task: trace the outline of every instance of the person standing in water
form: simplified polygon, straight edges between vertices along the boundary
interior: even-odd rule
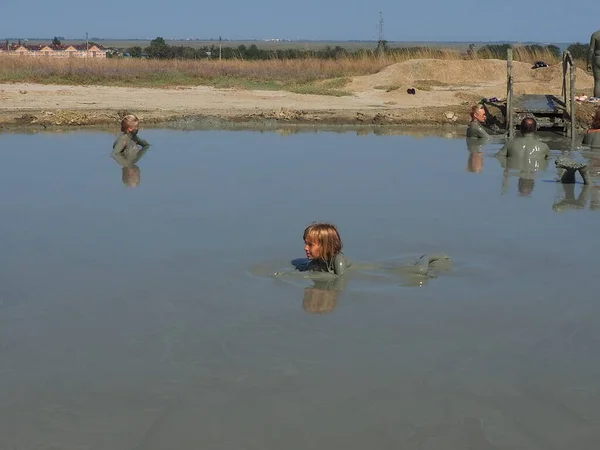
[[[536,137],[537,123],[533,117],[527,117],[522,120],[520,127],[521,136],[513,139],[503,146],[503,148],[495,155],[496,157],[521,158],[550,158],[550,150],[547,144],[541,141]]]
[[[121,128],[122,134],[117,138],[113,144],[113,149],[112,156],[119,162],[127,162],[122,160],[133,160],[141,149],[149,148],[150,144],[146,141],[138,136],[140,120],[134,115],[125,115],[121,122]]]
[[[140,169],[136,164],[146,152],[151,144],[138,136],[139,126],[139,119],[134,115],[126,115],[121,122],[121,129],[122,133],[114,142],[111,156],[122,166],[122,180],[125,185],[129,187],[137,187],[140,183]]]
[[[303,264],[292,262],[298,270],[305,271],[309,271],[328,272],[337,275],[342,275],[350,264],[342,253],[343,245],[338,229],[335,225],[328,223],[317,223],[315,222],[305,228],[303,235],[304,244],[304,248],[308,261]]]
[[[594,86],[593,97],[600,97],[600,29],[591,34],[588,56],[587,66],[587,70],[592,72],[594,79]]]
[[[486,111],[484,105],[479,103],[472,106],[470,113],[471,120],[469,123],[466,134],[468,138],[489,139],[490,137],[489,133],[483,128],[482,124],[486,122]]]

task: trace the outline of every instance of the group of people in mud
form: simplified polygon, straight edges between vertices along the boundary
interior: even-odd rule
[[[347,280],[344,275],[348,269],[355,267],[343,253],[343,244],[340,234],[336,225],[323,222],[314,222],[305,228],[303,234],[305,257],[291,261],[295,271],[304,272],[309,275],[314,274],[315,286],[306,288],[303,304],[305,310],[315,313],[331,311],[335,305],[339,292]],[[114,142],[111,155],[122,168],[123,183],[129,187],[137,187],[140,182],[140,170],[136,164],[149,148],[150,144],[138,135],[140,124],[139,118],[134,115],[126,115],[121,122],[121,133]],[[438,261],[450,261],[449,256],[442,254],[435,255],[424,255],[413,263],[402,267],[404,273],[426,277]]]
[[[321,222],[311,224],[304,229],[303,235],[305,258],[293,260],[292,265],[296,271],[318,274],[327,274],[328,278],[318,278],[314,287],[306,288],[303,305],[306,310],[312,312],[326,312],[333,309],[345,274],[353,265],[343,253],[343,243],[338,229],[334,224]],[[112,156],[122,167],[123,181],[127,186],[134,187],[140,183],[139,169],[136,164],[149,147],[149,143],[138,136],[139,120],[135,115],[127,115],[122,119],[121,126],[122,134],[114,141]],[[548,160],[551,156],[549,146],[537,137],[537,124],[534,117],[525,117],[520,124],[520,136],[507,141],[495,156],[501,159],[512,160]],[[478,103],[472,107],[470,112],[471,120],[466,130],[467,144],[472,155],[481,155],[483,145],[498,135],[506,141],[506,133],[486,129],[487,115],[485,104]],[[586,185],[592,182],[585,164],[580,164],[558,157],[555,165],[563,172],[559,181],[565,184],[575,184],[575,176],[578,171]],[[424,255],[413,264],[405,267],[407,272],[427,276],[433,265],[442,260],[450,260],[448,255]],[[600,106],[595,113],[592,127],[583,137],[583,145],[600,149]]]
[[[520,124],[520,136],[509,140],[495,156],[499,158],[508,158],[514,160],[542,161],[551,158],[550,147],[537,137],[537,123],[534,117],[524,117]],[[466,130],[467,146],[471,152],[480,152],[484,144],[498,136],[502,139],[506,139],[506,132],[496,133],[486,129],[487,114],[485,104],[479,103],[472,106],[470,113],[471,119]],[[578,163],[565,157],[558,157],[555,162],[556,167],[561,171],[560,182],[571,184],[576,182],[576,173],[580,174],[584,184],[588,185],[592,184],[591,176],[586,164]],[[600,149],[600,107],[595,110],[591,128],[587,130],[582,139],[581,144],[592,149]]]

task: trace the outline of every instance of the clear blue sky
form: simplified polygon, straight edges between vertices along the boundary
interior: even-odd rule
[[[63,36],[68,39],[84,39],[87,31],[90,37],[121,39],[152,39],[159,36],[169,39],[198,38],[202,39],[223,37],[231,40],[276,38],[299,40],[377,40],[380,10],[384,19],[384,38],[390,41],[485,41],[587,42],[591,33],[600,28],[600,6],[590,0],[570,1],[548,0],[544,2],[532,1],[501,0],[494,2],[471,0],[418,0],[414,3],[395,0],[307,0],[291,2],[282,0],[234,0],[215,2],[200,2],[196,0],[147,0],[143,2],[110,0],[90,3],[73,0],[29,0],[25,2],[6,1],[0,9],[0,37],[25,38]],[[571,11],[567,5],[577,5]]]

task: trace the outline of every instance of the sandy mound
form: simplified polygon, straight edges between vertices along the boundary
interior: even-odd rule
[[[354,78],[347,88],[352,91],[363,91],[369,89],[384,89],[392,87],[403,88],[420,84],[425,85],[432,90],[457,90],[457,88],[502,86],[506,86],[507,74],[507,62],[500,60],[444,60],[422,59],[420,60],[410,60],[389,66],[376,74]],[[532,69],[531,63],[513,62],[513,75],[516,92],[539,93],[556,93],[561,91],[563,80],[562,64],[558,64],[544,68]],[[593,77],[580,69],[576,69],[577,89],[589,89],[593,84]]]

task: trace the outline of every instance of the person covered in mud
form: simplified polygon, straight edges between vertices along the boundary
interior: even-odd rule
[[[111,156],[122,166],[122,182],[129,187],[136,187],[140,184],[141,178],[140,168],[135,164],[141,159],[148,149],[150,145],[148,142],[137,136],[139,129],[139,119],[133,115],[126,115],[121,122],[121,129],[122,133],[114,142]]]
[[[118,162],[123,161],[122,157],[126,160],[130,160],[134,158],[140,150],[148,148],[151,145],[146,141],[138,136],[140,120],[134,115],[125,115],[121,122],[121,130],[122,134],[117,138],[113,144],[113,150],[112,155]]]
[[[590,42],[588,54],[587,69],[593,73],[594,80],[594,84],[593,97],[600,97],[600,30],[597,31],[593,32],[590,38]]]
[[[468,126],[466,134],[467,138],[490,139],[490,134],[486,130],[483,125],[486,121],[486,111],[484,105],[479,102],[471,107],[470,114],[471,119]]]
[[[537,123],[533,117],[527,117],[522,120],[520,127],[521,136],[513,139],[506,143],[499,152],[495,155],[496,157],[519,158],[539,158],[541,159],[550,158],[550,150],[547,144],[541,141],[536,137]]]
[[[337,275],[343,275],[350,264],[350,263],[342,252],[343,246],[339,231],[335,225],[329,223],[315,222],[305,228],[303,233],[304,247],[306,258],[292,261],[296,269],[300,271],[311,271],[331,273]]]
[[[600,107],[596,108],[591,127],[585,134],[583,138],[582,145],[588,146],[594,149],[600,149]]]

